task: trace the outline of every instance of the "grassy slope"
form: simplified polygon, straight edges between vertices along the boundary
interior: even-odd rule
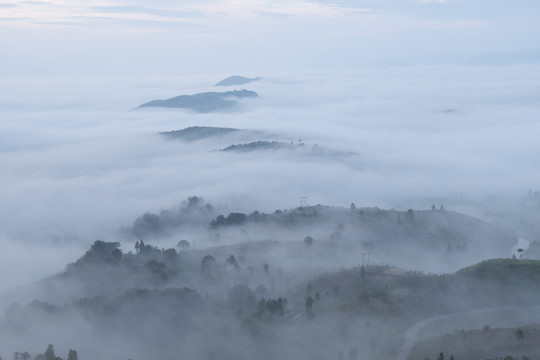
[[[540,326],[536,325],[532,325],[527,327],[515,328],[471,330],[467,331],[461,330],[453,333],[423,341],[415,345],[409,357],[410,360],[437,359],[441,351],[448,359],[452,354],[456,360],[473,360],[503,358],[509,355],[521,360],[523,355],[533,359],[540,357]],[[523,331],[524,338],[517,337],[517,330]]]

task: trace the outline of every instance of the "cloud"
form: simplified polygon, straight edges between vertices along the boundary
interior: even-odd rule
[[[246,211],[257,209],[267,211],[296,205],[299,196],[308,196],[311,203],[393,206],[408,198],[437,196],[458,193],[484,195],[490,193],[515,194],[532,187],[539,174],[534,165],[537,146],[534,136],[539,130],[533,119],[537,116],[536,83],[529,75],[537,69],[532,66],[525,68],[505,68],[504,72],[492,68],[429,67],[365,71],[348,76],[292,77],[293,82],[286,85],[268,80],[252,85],[263,97],[239,114],[193,114],[180,111],[128,111],[144,101],[192,92],[203,81],[194,79],[181,90],[173,79],[140,80],[125,78],[67,80],[53,83],[45,79],[3,84],[4,88],[18,84],[19,89],[2,102],[2,144],[0,155],[3,206],[0,210],[1,225],[7,237],[34,240],[65,235],[90,240],[130,223],[138,214],[172,206],[190,195],[200,195],[215,203]],[[307,156],[300,152],[278,152],[235,154],[212,151],[228,146],[228,142],[205,142],[188,144],[164,140],[150,134],[194,125],[219,126],[253,129],[274,133],[278,140],[296,142],[299,137],[307,144],[359,154],[347,157],[327,157]],[[218,79],[206,80],[209,87]]]
[[[269,211],[298,205],[298,196],[308,196],[311,203],[386,207],[406,206],[410,199],[441,197],[451,194],[516,194],[534,187],[539,175],[535,165],[538,107],[537,64],[499,68],[454,66],[480,54],[535,54],[536,45],[528,35],[538,26],[532,6],[507,10],[520,16],[501,17],[501,1],[484,13],[486,2],[445,2],[444,6],[419,2],[341,1],[332,4],[300,1],[202,1],[192,2],[162,1],[115,1],[104,3],[76,1],[4,1],[0,7],[2,34],[0,121],[0,179],[4,185],[1,190],[0,224],[5,242],[56,242],[67,237],[86,244],[100,237],[114,237],[114,231],[144,212],[170,207],[191,195],[200,195],[219,206],[238,211]],[[300,152],[229,154],[213,151],[232,144],[205,142],[189,144],[164,141],[152,133],[198,125],[235,127],[267,131],[283,142],[302,140],[307,144],[358,155],[342,157],[309,156]],[[180,111],[133,111],[135,107],[150,100],[213,90],[211,85],[231,74],[263,77],[263,81],[251,85],[262,97],[238,114],[193,114]]]
[[[416,0],[411,2],[377,1],[327,3],[323,2],[291,1],[209,1],[187,2],[159,1],[154,3],[118,1],[104,3],[75,1],[17,2],[18,8],[0,8],[4,36],[1,45],[10,56],[0,68],[6,74],[22,73],[33,74],[40,68],[55,74],[80,74],[80,70],[97,75],[140,74],[144,73],[154,75],[201,73],[211,71],[256,71],[262,69],[293,71],[337,71],[343,69],[350,71],[365,66],[461,63],[480,53],[524,52],[537,50],[529,35],[537,27],[534,9],[529,6],[509,9],[513,16],[504,16],[500,2],[488,7],[484,1],[428,4]]]

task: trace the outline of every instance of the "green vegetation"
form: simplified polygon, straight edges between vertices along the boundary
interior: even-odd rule
[[[231,128],[215,127],[211,127],[193,126],[181,130],[177,130],[165,132],[161,132],[160,134],[168,138],[173,139],[179,139],[185,141],[196,141],[204,139],[217,137],[226,135],[238,132],[243,130]]]
[[[26,301],[12,304],[0,322],[0,335],[10,334],[24,323],[24,329],[71,330],[69,345],[85,351],[74,340],[88,333],[105,333],[115,341],[123,341],[131,344],[118,358],[172,358],[200,354],[202,359],[212,359],[218,351],[226,358],[245,359],[266,355],[261,359],[286,358],[301,358],[335,358],[338,353],[353,358],[389,359],[399,346],[405,330],[418,321],[431,316],[474,310],[478,308],[535,304],[540,292],[530,284],[537,280],[535,261],[499,259],[486,261],[451,274],[437,275],[405,270],[374,261],[381,254],[402,257],[406,247],[422,254],[422,258],[459,262],[463,257],[475,255],[474,249],[483,248],[486,234],[497,244],[511,244],[515,239],[512,235],[479,220],[446,210],[402,211],[350,206],[343,208],[315,205],[265,213],[257,211],[251,213],[231,212],[227,215],[216,215],[212,206],[199,197],[193,195],[175,209],[143,214],[135,220],[132,228],[123,230],[125,243],[131,243],[132,248],[122,248],[120,242],[96,240],[83,255],[59,274],[46,279],[35,285]],[[442,352],[448,360],[453,355],[459,360],[458,352],[440,346],[433,351],[419,356],[435,359]],[[212,348],[203,347],[190,336],[200,333],[211,339]],[[185,239],[182,231],[187,224],[200,228],[198,235]],[[530,331],[524,328],[512,334],[514,340],[529,341]],[[272,238],[256,239],[258,233]],[[72,360],[79,354],[71,353],[67,357]],[[175,247],[158,247],[165,242]],[[244,344],[232,348],[227,344]]]
[[[276,141],[262,141],[258,141],[242,144],[231,145],[221,150],[227,152],[227,151],[246,152],[260,150],[277,150],[288,146],[285,143]]]
[[[55,355],[54,345],[49,344],[44,352],[39,354],[35,354],[34,360],[63,360],[63,358]],[[33,358],[27,350],[23,352],[13,352],[13,360],[29,360]],[[78,352],[72,349],[70,349],[68,353],[67,360],[78,360]]]
[[[468,267],[459,271],[458,275],[467,277],[478,280],[485,281],[496,282],[509,287],[529,285],[537,285],[540,281],[540,260],[497,259],[492,259],[483,261],[478,264]]]
[[[523,328],[501,328],[478,330],[459,331],[441,336],[422,341],[416,344],[412,350],[409,359],[429,359],[440,358],[440,353],[451,354],[456,359],[468,360],[487,359],[510,359],[523,360],[531,358],[538,358],[540,355],[540,349],[538,346],[540,339],[540,328],[534,325]],[[439,352],[439,357],[435,356]]]

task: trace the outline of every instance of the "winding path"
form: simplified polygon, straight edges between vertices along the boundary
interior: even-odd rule
[[[404,336],[400,346],[391,360],[407,360],[407,359],[412,348],[417,341],[419,332],[427,325],[435,321],[448,319],[459,316],[477,314],[485,312],[492,312],[514,310],[518,310],[529,311],[533,310],[538,311],[540,306],[533,306],[529,307],[501,307],[480,309],[464,312],[435,316],[420,321],[416,323],[407,330]],[[531,324],[531,320],[526,320],[529,322],[523,325]]]

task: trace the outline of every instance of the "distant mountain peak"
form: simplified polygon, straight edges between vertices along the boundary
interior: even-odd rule
[[[241,85],[260,80],[260,77],[250,78],[245,77],[236,75],[234,75],[222,80],[215,84],[215,86],[232,86]]]

